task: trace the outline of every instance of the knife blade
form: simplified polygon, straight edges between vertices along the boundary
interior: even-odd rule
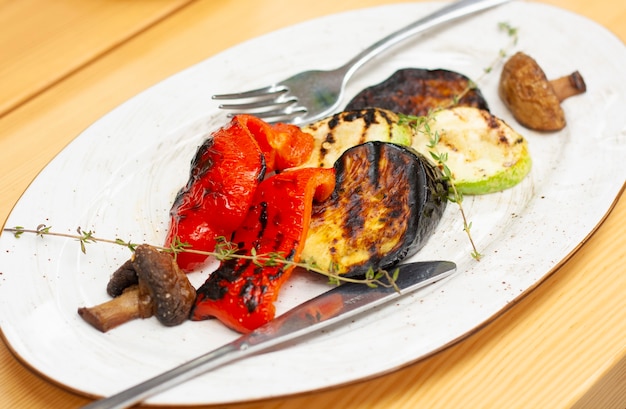
[[[372,288],[360,283],[344,283],[316,297],[302,303],[255,330],[211,351],[159,375],[109,397],[91,403],[82,408],[87,409],[113,409],[126,408],[138,403],[149,397],[225,364],[259,353],[270,348],[313,332],[365,311],[440,280],[452,274],[456,269],[455,263],[448,261],[430,261],[404,264],[396,267],[399,271],[394,283],[396,287],[379,286]]]

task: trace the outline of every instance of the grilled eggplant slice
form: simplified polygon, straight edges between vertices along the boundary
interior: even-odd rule
[[[372,141],[351,148],[344,152],[334,165],[336,173],[336,187],[330,198],[321,203],[314,204],[309,230],[301,259],[349,277],[363,275],[370,269],[387,268],[420,250],[436,227],[445,209],[447,201],[447,186],[439,170],[421,155],[411,148],[391,143]]]
[[[441,69],[432,70],[417,68],[406,68],[397,71],[386,80],[376,85],[367,88],[358,93],[348,104],[344,110],[353,110],[371,107],[376,107],[407,115],[423,116],[436,109],[457,106],[469,106],[489,110],[488,105],[480,90],[474,86],[466,76],[453,71]]]

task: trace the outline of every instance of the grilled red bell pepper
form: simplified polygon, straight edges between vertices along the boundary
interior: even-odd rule
[[[233,118],[227,126],[213,133],[198,149],[191,163],[190,176],[186,185],[179,191],[170,211],[170,226],[165,242],[165,246],[170,246],[176,239],[196,250],[213,251],[218,237],[229,237],[245,218],[259,182],[263,179],[266,173],[281,169],[286,164],[293,166],[306,160],[313,148],[313,137],[300,131],[297,127],[290,125],[278,125],[272,126],[257,118],[249,115],[241,115]],[[184,252],[177,255],[177,262],[182,270],[188,272],[194,270],[205,262],[208,256],[189,252]]]
[[[243,254],[258,256],[277,253],[287,260],[298,261],[306,238],[312,208],[313,200],[321,201],[326,199],[333,191],[335,183],[334,168],[305,168],[276,174],[260,183],[245,222],[234,232],[232,240]],[[275,312],[274,302],[278,295],[280,288],[293,270],[293,266],[280,263],[274,266],[243,259],[234,258],[223,262],[220,266],[197,291],[197,298],[191,313],[191,320],[199,320],[215,317],[234,330],[246,333],[273,319]]]
[[[268,173],[275,170],[279,171],[300,165],[306,161],[310,155],[314,147],[314,138],[309,134],[302,132],[300,128],[294,125],[280,123],[271,125],[259,119],[249,115],[240,115],[240,120],[245,120],[248,128],[255,137],[265,155],[266,164]]]

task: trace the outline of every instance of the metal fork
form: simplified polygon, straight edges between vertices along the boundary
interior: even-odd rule
[[[327,71],[319,70],[305,71],[266,87],[239,93],[212,95],[214,100],[241,100],[233,103],[219,105],[220,109],[236,111],[228,115],[232,117],[240,113],[253,114],[270,122],[279,122],[292,123],[297,125],[309,123],[327,116],[337,108],[341,101],[346,83],[358,69],[375,56],[408,38],[429,29],[459,18],[506,3],[512,0],[459,0],[383,38],[361,52],[341,67]]]

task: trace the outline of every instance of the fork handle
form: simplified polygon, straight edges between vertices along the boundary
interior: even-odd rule
[[[344,72],[344,83],[364,64],[375,56],[412,36],[442,24],[477,12],[509,2],[510,0],[460,0],[442,8],[427,16],[410,24],[407,26],[383,38],[361,52],[336,71]]]

